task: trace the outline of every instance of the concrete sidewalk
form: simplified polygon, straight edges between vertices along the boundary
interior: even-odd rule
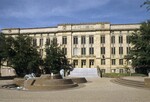
[[[14,90],[0,89],[0,102],[150,102],[150,90],[134,88],[130,87],[123,86],[116,84],[110,82],[110,78],[87,78],[87,79],[89,82],[85,84],[82,84],[80,87],[66,90],[56,91],[20,91]],[[0,79],[0,84],[4,84],[10,82],[10,80],[5,80],[7,81],[1,80]]]

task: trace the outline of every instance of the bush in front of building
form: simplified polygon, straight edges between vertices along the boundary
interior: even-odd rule
[[[105,73],[104,72],[103,77],[114,78],[124,77],[129,76],[138,76],[145,77],[147,75],[135,73],[129,74],[131,73]]]

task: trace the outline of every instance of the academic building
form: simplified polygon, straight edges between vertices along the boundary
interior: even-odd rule
[[[130,67],[131,62],[127,62],[124,58],[124,56],[128,54],[132,46],[130,45],[129,36],[131,34],[136,30],[140,29],[140,24],[112,24],[108,22],[102,22],[98,23],[93,23],[73,24],[61,24],[55,27],[51,27],[31,28],[10,28],[2,29],[2,33],[3,33],[8,36],[14,36],[14,37],[19,34],[27,35],[33,38],[33,45],[37,47],[39,52],[44,59],[45,53],[45,44],[47,43],[51,43],[52,38],[57,38],[57,41],[60,45],[68,58],[70,63],[73,63],[74,67],[77,68],[95,68],[99,67],[103,72],[104,73],[124,73],[126,67]]]

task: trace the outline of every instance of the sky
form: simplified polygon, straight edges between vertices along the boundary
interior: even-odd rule
[[[105,22],[109,22],[112,24],[117,24],[136,23],[140,23],[149,19],[150,17],[150,11],[146,11],[146,6],[140,7],[140,5],[142,5],[145,0],[0,0],[0,29],[7,28],[27,28],[42,27],[46,27],[57,26],[58,24],[75,23],[84,23]]]

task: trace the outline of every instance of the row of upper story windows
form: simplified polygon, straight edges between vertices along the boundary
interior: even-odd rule
[[[100,38],[100,42],[101,44],[105,44],[106,39],[105,35],[102,35]],[[94,44],[94,37],[95,36],[91,35],[89,37],[89,44]],[[78,40],[78,36],[73,36],[73,44],[78,44],[79,43]],[[81,36],[81,44],[86,44],[86,36]],[[67,44],[67,36],[63,36],[62,39],[62,44]],[[115,40],[116,37],[115,36],[111,36],[111,44],[115,44],[116,42],[116,38]],[[119,36],[118,40],[119,44],[122,44],[123,42],[123,36]],[[33,40],[33,45],[36,46],[37,46],[37,40],[35,37]],[[39,45],[42,46],[43,46],[43,38],[40,38]],[[129,36],[126,36],[126,43],[129,44],[130,42]],[[47,38],[46,40],[46,44],[48,44],[49,46],[50,42],[50,38]]]
[[[79,53],[80,53],[79,49],[75,47],[74,49],[73,47],[73,55],[80,55]],[[86,55],[87,55],[87,51],[86,52],[87,48],[83,47],[81,49],[81,55]],[[100,54],[105,55],[106,54],[106,50],[105,47],[101,47],[100,50]],[[88,54],[90,55],[94,55],[94,47],[90,47],[89,49],[89,53]],[[114,55],[116,54],[116,47],[111,47],[111,54]],[[123,47],[119,47],[119,53],[120,55],[124,54],[124,52]],[[61,51],[63,51],[65,55],[67,55],[67,51],[68,52],[66,47],[65,47],[61,49],[63,50]],[[126,47],[126,54],[130,54],[129,53],[131,49],[130,47]],[[43,55],[43,49],[40,49],[40,54]]]
[[[89,44],[94,44],[94,37],[95,36],[91,35],[89,37]],[[73,44],[78,44],[78,36],[73,36]],[[81,44],[86,44],[86,36],[81,36]],[[62,44],[64,44],[63,42]],[[67,44],[66,42],[65,44]],[[67,39],[66,38],[66,40],[67,40]]]
[[[79,52],[80,54],[79,48],[75,47],[74,49],[73,47],[73,55],[80,55]],[[100,50],[100,54],[105,55],[106,53],[106,47],[101,47]],[[81,49],[81,55],[86,55],[87,54],[86,51],[87,48],[83,47]],[[89,50],[89,55],[94,55],[94,47],[90,47]],[[114,55],[116,54],[116,47],[111,47],[111,54]],[[119,47],[119,53],[120,55],[124,54],[124,50],[123,47]],[[130,47],[126,47],[126,54],[130,54],[129,53],[131,49]],[[67,51],[67,50],[66,49],[66,51]]]
[[[105,44],[106,40],[105,34],[104,36],[103,34],[100,38],[100,42],[101,44]],[[90,35],[92,36],[89,36],[89,44],[94,44],[94,36]],[[73,44],[78,44],[78,36],[73,36]],[[86,44],[86,36],[81,36],[81,44]],[[118,39],[118,43],[121,44],[122,44],[124,40],[123,41],[123,37],[121,34]],[[111,36],[111,43],[114,44],[116,43],[116,37],[115,36]],[[62,44],[67,44],[67,37],[63,37]],[[126,43],[129,44],[130,42],[129,36],[126,36]]]

